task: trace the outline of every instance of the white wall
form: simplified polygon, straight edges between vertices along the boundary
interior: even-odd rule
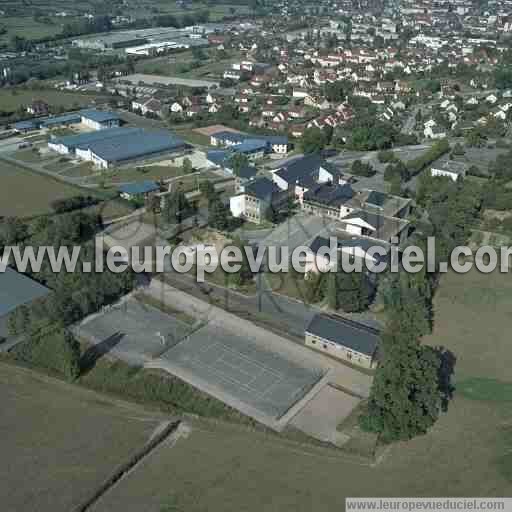
[[[333,180],[333,175],[326,170],[324,168],[320,167],[319,172],[319,176],[318,181],[321,183],[325,183]]]
[[[451,172],[445,170],[432,168],[431,171],[431,175],[434,176],[441,176],[448,177],[454,181],[457,181],[458,177],[458,174]]]
[[[242,216],[245,210],[245,195],[237,195],[239,196],[234,196],[230,198],[230,209],[233,216],[238,218]]]
[[[288,190],[288,183],[274,172],[272,175],[272,179],[275,184],[282,190]]]
[[[51,142],[48,143],[48,148],[61,154],[69,154],[69,152],[68,147],[61,144],[55,144]]]

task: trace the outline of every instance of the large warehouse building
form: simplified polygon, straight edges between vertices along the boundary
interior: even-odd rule
[[[84,160],[93,162],[96,166],[103,169],[131,161],[149,158],[186,149],[187,145],[184,141],[168,131],[163,130],[153,131],[147,131],[141,128],[113,128],[77,135],[54,138],[47,144],[50,149],[62,154],[70,154]]]
[[[13,128],[21,133],[42,129],[48,129],[81,124],[85,127],[95,130],[101,130],[120,126],[121,122],[120,117],[115,112],[103,111],[91,109],[87,110],[69,113],[63,115],[40,118],[36,118],[19,122],[14,124]]]

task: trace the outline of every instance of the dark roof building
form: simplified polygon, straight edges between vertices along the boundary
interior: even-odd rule
[[[281,190],[271,181],[268,178],[262,177],[249,182],[244,186],[244,190],[246,194],[250,195],[259,199],[270,203],[273,196],[277,194],[281,194]]]
[[[352,188],[349,184],[339,185],[334,185],[330,183],[324,183],[315,186],[307,191],[304,195],[304,201],[313,202],[332,207],[336,207],[344,204],[354,196],[354,192]]]
[[[266,152],[286,153],[289,142],[287,136],[267,136],[251,134],[246,134],[238,132],[224,130],[211,134],[211,140],[213,145],[217,145],[238,146],[250,141],[253,143],[255,141],[259,141],[265,148]]]
[[[148,180],[138,183],[134,183],[122,185],[119,186],[118,189],[121,195],[126,198],[129,199],[139,196],[144,196],[149,193],[159,191],[160,188],[157,183],[153,181]]]
[[[313,154],[295,159],[285,165],[280,169],[274,173],[274,181],[287,183],[290,186],[298,185],[304,188],[310,188],[316,184],[327,183],[337,183],[337,178],[341,175],[340,171],[331,164],[326,161],[318,154]]]
[[[306,344],[311,347],[343,360],[369,368],[374,366],[376,352],[380,341],[380,334],[379,330],[358,322],[339,317],[322,314],[316,314],[305,329]]]

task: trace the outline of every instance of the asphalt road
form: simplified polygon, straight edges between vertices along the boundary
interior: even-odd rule
[[[209,300],[213,304],[241,317],[262,325],[299,343],[303,343],[305,328],[316,313],[320,312],[319,308],[314,307],[273,292],[265,282],[261,279],[260,291],[253,295],[247,295],[210,283],[198,283],[193,275],[181,274],[171,271],[166,273],[166,280],[173,286],[203,300]]]

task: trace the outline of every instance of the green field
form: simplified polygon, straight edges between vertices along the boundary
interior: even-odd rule
[[[0,444],[4,462],[0,468],[0,493],[2,497],[2,511],[19,511],[62,512],[72,510],[87,497],[111,474],[116,467],[125,462],[148,441],[152,434],[165,418],[162,414],[147,411],[135,405],[119,401],[18,368],[0,364],[0,393],[2,397],[2,434]]]
[[[22,168],[0,161],[0,216],[10,216],[29,217],[51,212],[51,202],[57,199],[63,199],[84,194],[83,190],[47,177],[33,173]]]
[[[183,129],[178,128],[175,131],[178,136],[182,137],[185,141],[195,145],[204,146],[210,146],[210,138],[207,136],[197,132],[193,129]]]
[[[89,173],[91,176],[88,182],[93,183],[101,183],[106,187],[114,187],[122,183],[131,182],[138,182],[148,180],[153,180],[173,178],[178,177],[183,175],[181,168],[177,167],[162,165],[141,165],[139,168],[135,167],[117,168],[110,171],[103,172]],[[72,175],[68,173],[66,175]],[[191,179],[192,177],[186,178]]]
[[[21,16],[17,17],[2,17],[0,20],[0,26],[5,27],[7,32],[0,37],[0,43],[9,43],[13,36],[23,37],[27,39],[39,39],[57,35],[62,32],[63,18],[53,17],[51,19],[53,24],[42,23],[34,20],[33,16]]]
[[[92,94],[84,94],[69,92],[63,92],[51,89],[29,88],[17,88],[13,89],[0,89],[0,110],[7,112],[14,112],[20,108],[29,105],[33,101],[38,99],[47,102],[51,107],[56,108],[61,107],[65,109],[76,108],[81,108],[93,105],[94,101],[106,101],[109,97]]]
[[[221,78],[223,73],[232,63],[240,60],[241,56],[238,52],[232,52],[230,57],[220,61],[216,61],[214,52],[204,50],[211,58],[203,61],[200,66],[189,69],[189,65],[195,61],[191,51],[187,51],[174,54],[171,58],[167,57],[161,57],[153,59],[140,60],[136,65],[136,71],[140,73],[151,74],[174,76],[178,76],[186,78]]]

